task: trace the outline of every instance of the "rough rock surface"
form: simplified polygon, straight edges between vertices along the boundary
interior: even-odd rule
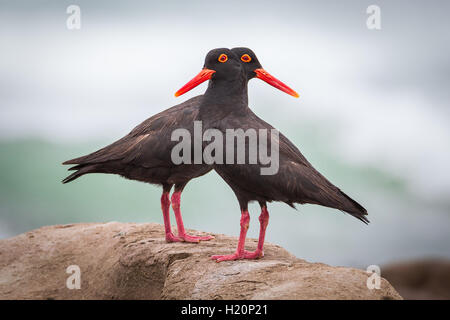
[[[388,279],[405,299],[417,299],[450,300],[450,261],[442,258],[430,258],[413,261],[407,261],[399,262],[385,266],[381,268],[381,274]]]
[[[156,224],[128,224],[112,222],[101,224],[80,224],[43,227],[0,242],[0,299],[401,299],[401,297],[386,280],[382,279],[380,289],[369,290],[366,285],[368,274],[363,270],[341,267],[333,267],[319,263],[311,263],[298,259],[279,246],[267,243],[265,247],[265,257],[259,260],[243,260],[217,263],[209,259],[212,254],[233,253],[237,242],[236,238],[216,234],[214,240],[197,244],[185,243],[165,243],[163,226]],[[67,289],[66,284],[67,278],[72,276],[65,271],[71,265],[79,266],[81,273],[81,289]],[[256,248],[256,240],[248,238],[247,245],[248,249]],[[190,230],[193,235],[201,233]]]

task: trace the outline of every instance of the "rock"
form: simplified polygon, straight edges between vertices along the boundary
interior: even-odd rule
[[[341,267],[333,267],[320,263],[310,263],[295,257],[279,246],[267,243],[265,247],[265,257],[258,260],[242,260],[217,263],[209,258],[214,254],[233,253],[237,243],[237,238],[217,234],[214,240],[197,244],[185,243],[166,243],[163,226],[156,224],[137,224],[112,222],[103,224],[79,224],[50,226],[31,231],[9,239],[0,240],[0,299],[401,299],[401,297],[386,280],[382,279],[380,289],[368,290],[366,283],[369,275],[363,270]],[[81,289],[67,289],[66,280],[74,275],[65,272],[70,265],[80,266]],[[248,248],[255,248],[257,243],[255,239],[247,239]],[[193,235],[202,233],[190,230]]]
[[[406,299],[417,299],[450,300],[450,260],[437,259],[422,259],[414,261],[406,261],[388,265],[381,268],[382,275],[391,282],[402,296]]]

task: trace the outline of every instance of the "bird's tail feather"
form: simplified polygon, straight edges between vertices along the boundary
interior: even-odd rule
[[[346,205],[342,208],[338,208],[343,211],[344,211],[358,219],[364,223],[368,225],[369,221],[366,216],[368,215],[367,210],[362,206],[343,192],[339,190],[342,196],[347,200]]]
[[[64,184],[72,181],[80,177],[85,174],[90,173],[97,172],[96,167],[95,165],[79,165],[69,168],[69,170],[77,170],[77,171],[71,174],[61,181],[64,183]]]

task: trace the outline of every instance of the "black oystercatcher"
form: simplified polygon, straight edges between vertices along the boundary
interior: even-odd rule
[[[192,132],[193,121],[197,119],[200,103],[204,96],[197,96],[153,116],[134,128],[129,134],[117,141],[91,154],[64,162],[63,164],[75,164],[68,170],[77,170],[62,181],[66,183],[72,181],[85,174],[92,173],[102,173],[117,174],[129,179],[141,181],[162,186],[163,190],[161,198],[161,205],[164,219],[166,238],[168,242],[180,241],[195,242],[212,239],[212,236],[197,237],[186,234],[184,227],[180,209],[181,193],[188,182],[192,179],[203,175],[210,171],[213,167],[203,164],[183,164],[175,165],[171,158],[171,152],[176,142],[170,140],[173,131],[179,128],[185,128]],[[219,80],[227,77],[227,68],[231,63],[224,65],[229,56],[234,55],[227,49],[215,49],[208,54],[206,63],[209,68],[205,68],[191,81],[176,93],[176,97],[180,95],[212,77]],[[170,206],[171,202],[174,211],[178,230],[178,236],[174,236],[171,230],[170,217]],[[175,190],[170,199],[169,194],[174,185]],[[286,90],[280,83],[280,90]],[[240,70],[239,64],[233,68]],[[279,82],[271,81],[272,85]],[[244,59],[239,62],[245,64]],[[233,71],[239,74],[240,71]]]
[[[153,116],[143,122],[132,130],[129,134],[115,142],[97,151],[85,156],[66,161],[62,164],[75,164],[68,170],[77,170],[64,179],[63,183],[70,182],[85,174],[92,173],[102,173],[117,174],[126,178],[163,186],[163,192],[161,198],[161,204],[164,221],[166,242],[182,241],[191,242],[198,242],[202,240],[211,240],[213,236],[192,236],[187,234],[184,227],[180,209],[180,198],[182,190],[190,180],[208,173],[212,168],[206,165],[198,164],[184,164],[176,165],[172,163],[170,155],[175,142],[170,141],[171,133],[178,128],[190,128],[198,113],[198,106],[203,96],[197,96]],[[178,237],[171,232],[170,209],[171,202],[174,211],[178,230]],[[175,190],[170,199],[170,191],[175,184]]]
[[[232,163],[220,164],[216,163],[212,166],[233,190],[239,202],[241,210],[241,218],[240,222],[241,230],[237,249],[234,254],[226,255],[216,255],[211,258],[218,262],[227,260],[246,259],[254,259],[264,256],[263,249],[265,233],[269,217],[267,209],[267,202],[276,201],[284,202],[291,206],[297,203],[301,204],[310,203],[338,209],[346,212],[365,223],[369,223],[366,217],[368,211],[331,183],[312,166],[295,146],[285,137],[280,132],[278,138],[272,141],[267,134],[267,145],[277,144],[279,152],[278,171],[274,174],[261,175],[264,166],[259,159],[256,164],[244,164]],[[298,96],[263,70],[254,53],[246,48],[233,48],[235,57],[228,56],[227,61],[223,61],[223,69],[227,67],[226,77],[218,76],[212,78],[200,104],[199,111],[197,118],[203,121],[203,130],[212,129],[218,130],[225,137],[228,129],[241,129],[245,132],[249,130],[272,132],[273,127],[255,115],[248,106],[247,87],[247,81],[254,77],[258,77],[293,95]],[[248,205],[249,201],[258,201],[262,209],[260,217],[260,233],[257,249],[253,252],[246,251],[244,247],[246,235],[249,225]],[[244,75],[237,65],[238,60],[244,62],[245,68]],[[206,67],[218,57],[208,56],[206,62]],[[238,151],[233,145],[232,157],[236,158]],[[248,138],[244,143],[247,148],[250,144]],[[191,81],[188,87],[193,87],[197,84]],[[226,159],[227,147],[222,150]],[[186,87],[183,92],[189,91]],[[225,138],[222,144],[226,145]]]

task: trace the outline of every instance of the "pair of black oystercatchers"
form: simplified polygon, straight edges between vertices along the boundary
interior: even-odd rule
[[[262,164],[201,164],[188,163],[174,164],[171,157],[172,150],[177,143],[170,138],[175,129],[185,129],[194,134],[194,121],[202,121],[203,129],[214,129],[225,134],[227,129],[236,129],[273,130],[272,126],[259,118],[248,108],[247,81],[256,77],[293,96],[298,97],[297,93],[264,70],[253,52],[247,48],[237,48],[231,49],[222,48],[210,51],[206,57],[204,67],[201,72],[178,91],[175,96],[183,94],[205,81],[210,80],[205,94],[190,99],[151,117],[132,130],[129,134],[108,146],[86,156],[67,161],[62,164],[75,164],[70,170],[77,170],[62,181],[66,183],[88,173],[104,173],[117,174],[129,179],[160,185],[164,188],[161,200],[167,242],[179,241],[194,242],[213,239],[213,236],[193,236],[186,233],[183,223],[180,209],[181,193],[188,182],[192,179],[203,175],[214,169],[233,190],[239,202],[241,210],[240,233],[238,248],[234,254],[212,256],[217,261],[244,259],[262,258],[265,233],[269,218],[266,202],[281,201],[291,206],[297,203],[306,203],[317,204],[345,211],[363,222],[368,223],[366,210],[320,174],[288,139],[280,133],[277,141],[279,153],[278,172],[272,175],[260,175]],[[245,240],[250,218],[247,204],[252,201],[258,201],[261,207],[260,222],[260,233],[257,249],[253,252],[249,252],[244,249]],[[170,203],[174,211],[178,232],[177,237],[172,233],[170,221]],[[173,186],[175,186],[171,199],[168,195]]]

